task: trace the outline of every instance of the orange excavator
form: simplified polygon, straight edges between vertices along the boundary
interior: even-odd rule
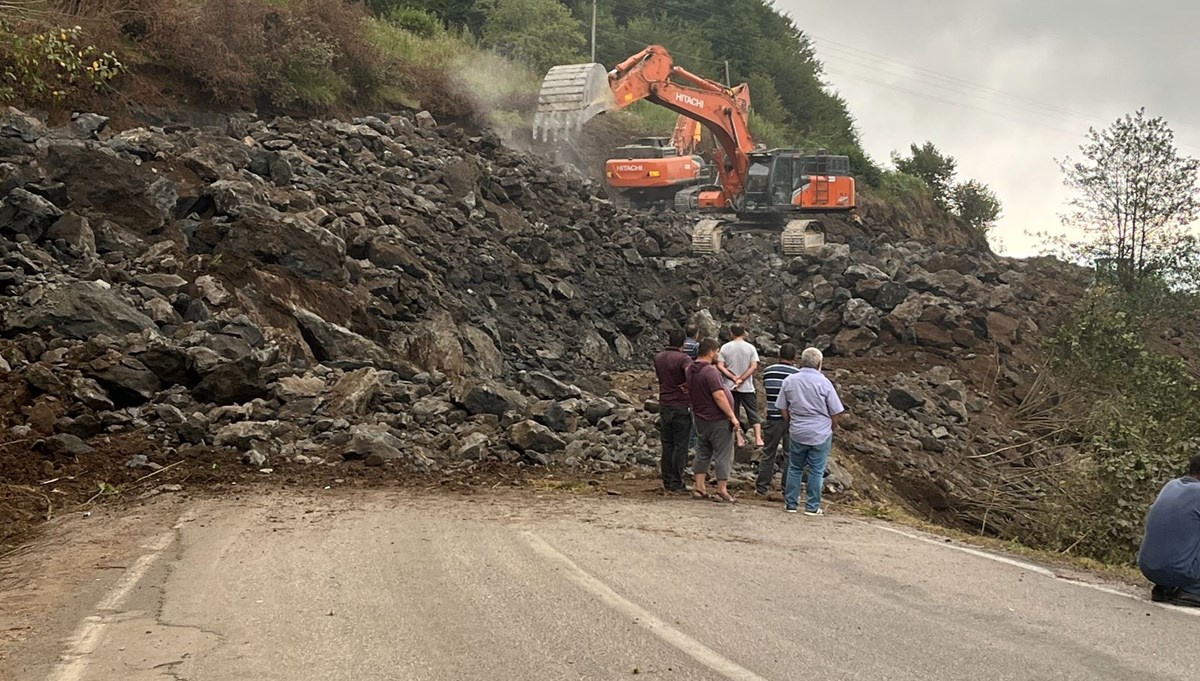
[[[635,210],[659,206],[668,207],[673,206],[686,207],[697,186],[706,179],[706,163],[696,152],[701,134],[700,122],[685,116],[679,116],[672,138],[650,137],[638,139],[632,144],[616,148],[612,156],[606,163],[605,173],[608,184],[624,196]]]
[[[720,185],[703,189],[699,194],[699,210],[722,215],[706,216],[693,228],[692,247],[695,254],[718,253],[723,233],[746,229],[780,231],[783,254],[796,255],[816,249],[825,241],[819,214],[849,211],[855,207],[855,182],[849,171],[849,158],[820,152],[812,156],[793,149],[763,149],[755,145],[749,130],[750,94],[746,84],[729,87],[676,66],[665,48],[651,45],[607,72],[601,64],[562,65],[551,68],[544,81],[534,119],[534,134],[546,140],[568,138],[594,116],[646,100],[700,123],[711,133],[718,146],[714,159]]]

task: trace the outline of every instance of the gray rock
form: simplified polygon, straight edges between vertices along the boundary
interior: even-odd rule
[[[304,337],[317,360],[322,362],[343,361],[373,364],[386,367],[389,363],[389,354],[374,342],[342,326],[328,322],[319,316],[307,310],[297,309],[294,314]]]
[[[501,417],[510,412],[523,411],[525,402],[524,398],[517,392],[492,382],[484,382],[471,386],[461,399],[461,404],[471,415],[482,414],[491,414]]]
[[[156,414],[161,421],[167,425],[176,426],[184,424],[187,420],[181,410],[174,406],[166,404],[160,404],[155,406],[155,410]]]
[[[491,442],[487,435],[479,432],[468,433],[462,440],[461,443],[455,452],[455,458],[459,460],[478,460],[482,459],[487,455]]]
[[[558,402],[551,400],[544,400],[536,403],[530,407],[528,415],[535,421],[545,426],[555,432],[567,432],[568,426],[565,411]]]
[[[44,123],[36,118],[12,107],[7,107],[0,115],[0,137],[14,137],[31,144],[46,136],[50,132]]]
[[[214,436],[213,445],[248,449],[254,441],[266,442],[272,440],[280,429],[281,425],[279,421],[245,421],[227,425],[219,429]]]
[[[73,116],[69,129],[74,137],[85,140],[92,139],[97,139],[99,133],[105,129],[111,120],[107,117],[93,113],[81,113]]]
[[[232,296],[219,281],[209,275],[204,275],[197,278],[195,282],[195,286],[199,296],[210,305],[221,307],[232,300]]]
[[[888,281],[884,283],[877,291],[873,302],[875,306],[884,311],[889,312],[905,301],[909,294],[909,289],[902,283]]]
[[[859,298],[853,298],[846,302],[843,314],[843,323],[850,327],[864,327],[878,331],[880,324],[880,316],[878,311],[871,303]]]
[[[47,230],[63,216],[63,211],[46,199],[21,188],[14,188],[0,202],[0,229],[14,233],[25,234],[35,241],[41,239]]]
[[[162,387],[158,376],[138,360],[128,356],[103,357],[93,361],[84,369],[84,373],[100,383],[117,406],[127,406],[140,404],[152,400]]]
[[[46,233],[46,237],[52,240],[62,240],[75,249],[83,257],[95,257],[97,253],[95,235],[87,219],[73,213],[66,213],[49,227]]]
[[[567,446],[565,442],[546,426],[531,420],[526,420],[516,424],[509,430],[509,443],[521,452],[531,452],[549,453],[563,450]]]
[[[182,318],[172,305],[164,299],[160,298],[154,298],[143,303],[143,309],[150,318],[160,325],[176,325],[182,322]]]
[[[275,388],[275,393],[278,398],[285,402],[303,398],[311,398],[319,395],[327,389],[327,383],[320,377],[305,375],[307,376],[287,376],[279,379]]]
[[[77,436],[63,433],[48,438],[45,442],[46,449],[52,454],[58,456],[79,456],[91,453],[93,449]]]
[[[182,289],[187,285],[187,281],[178,275],[158,273],[143,274],[138,275],[133,279],[137,284],[151,288],[164,293],[172,294],[176,293]]]
[[[333,387],[329,394],[323,412],[333,416],[359,416],[367,414],[387,383],[395,377],[393,373],[365,367],[344,375]]]
[[[118,336],[150,330],[158,331],[154,321],[131,306],[118,295],[108,283],[96,281],[78,281],[53,289],[32,309],[15,309],[6,314],[5,319],[10,330],[27,332],[50,328],[59,335],[80,340],[88,340],[99,335]]]
[[[261,375],[259,365],[250,359],[237,362],[223,362],[208,370],[194,389],[195,396],[201,400],[223,405],[245,403],[257,398],[266,397],[268,393],[265,380]]]
[[[584,415],[586,419],[591,425],[595,426],[604,418],[612,414],[617,406],[608,400],[597,398],[586,403],[584,410]]]
[[[415,115],[415,120],[417,127],[425,129],[432,129],[437,127],[437,123],[433,115],[428,111],[423,110]]]
[[[92,379],[80,376],[73,378],[70,382],[71,397],[89,408],[97,410],[110,410],[114,409],[114,404],[105,391],[98,382]]]
[[[895,387],[889,390],[887,397],[888,403],[895,408],[904,411],[909,411],[922,406],[927,402],[924,398],[905,388],[899,387]]]
[[[537,397],[544,400],[561,400],[580,396],[580,390],[576,387],[567,384],[542,371],[530,371],[525,374],[524,382]]]

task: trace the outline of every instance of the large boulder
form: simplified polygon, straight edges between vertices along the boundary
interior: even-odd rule
[[[138,405],[153,399],[162,387],[159,377],[135,358],[116,355],[107,355],[91,361],[84,369],[84,373],[95,380],[106,389],[114,404],[121,406]]]
[[[565,448],[566,443],[550,429],[543,425],[531,420],[526,420],[516,424],[509,430],[509,442],[515,448],[523,452],[530,452],[549,453],[559,451]]]
[[[342,326],[327,321],[314,313],[304,309],[298,309],[293,312],[304,339],[308,344],[317,360],[323,362],[343,362],[384,366],[389,364],[389,355],[384,349],[372,341]]]
[[[6,313],[4,320],[10,330],[30,332],[48,328],[61,336],[82,340],[87,340],[100,335],[118,337],[127,334],[151,330],[157,333],[157,325],[152,319],[136,309],[117,294],[109,284],[101,281],[78,281],[50,290],[42,300],[31,309],[17,308]]]
[[[46,199],[21,188],[13,188],[0,202],[0,228],[14,233],[25,234],[35,241],[41,239],[48,229],[63,216],[63,211]]]
[[[523,411],[526,400],[517,392],[495,383],[489,382],[484,382],[470,386],[460,400],[460,404],[472,415],[481,414],[492,414],[501,417],[510,412]]]

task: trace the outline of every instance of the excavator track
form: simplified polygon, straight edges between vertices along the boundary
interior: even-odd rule
[[[712,219],[705,219],[698,222],[692,231],[692,255],[714,255],[719,253],[721,238],[725,225],[722,220]]]
[[[787,223],[780,236],[781,248],[784,255],[791,257],[818,252],[825,243],[823,226],[819,220],[811,219],[805,220],[792,220]]]

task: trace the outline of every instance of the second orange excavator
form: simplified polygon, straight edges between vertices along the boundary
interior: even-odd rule
[[[701,131],[699,121],[680,115],[671,138],[651,137],[638,139],[632,144],[616,148],[605,166],[606,182],[628,200],[631,208],[637,210],[657,207],[686,209],[691,207],[700,184],[709,178],[708,166],[697,152]]]
[[[781,232],[781,247],[785,255],[796,255],[816,249],[825,240],[819,214],[850,211],[856,204],[855,186],[847,157],[823,153],[807,154],[791,149],[764,149],[754,144],[749,129],[750,97],[748,84],[729,87],[676,66],[665,47],[649,46],[606,73],[600,64],[559,65],[550,69],[544,81],[534,119],[535,134],[545,139],[568,137],[593,116],[646,100],[700,123],[712,134],[718,148],[714,158],[719,184],[699,191],[699,210],[717,215],[700,220],[693,229],[693,254],[719,253],[722,234],[739,229],[768,229]]]

